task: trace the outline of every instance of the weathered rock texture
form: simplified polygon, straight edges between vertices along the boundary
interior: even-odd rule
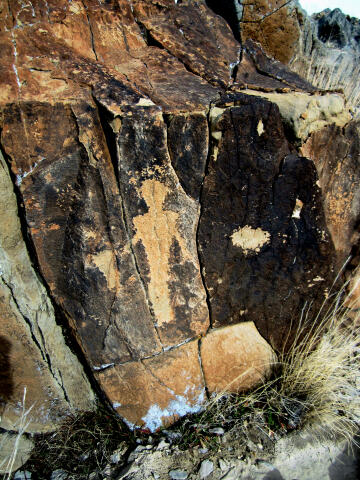
[[[73,338],[105,395],[129,424],[143,425],[152,430],[202,406],[206,390],[215,391],[229,383],[234,392],[257,384],[268,374],[274,348],[281,348],[296,330],[305,301],[312,304],[314,312],[332,282],[338,258],[329,231],[314,160],[299,156],[295,148],[310,134],[336,121],[338,133],[348,120],[341,95],[328,95],[318,90],[283,65],[265,56],[259,46],[250,40],[241,48],[225,21],[208,8],[205,1],[179,3],[168,0],[57,1],[0,2],[2,63],[0,78],[0,125],[4,175],[16,195],[24,241],[32,262],[28,268],[35,279],[19,278],[19,293],[6,276],[3,304],[8,349],[31,358],[27,366],[41,361],[41,386],[49,381],[48,398],[58,398],[54,416],[70,407],[89,408],[92,396],[80,368],[66,348],[61,331],[53,322],[53,305],[67,335]],[[13,325],[32,334],[32,339],[17,347],[7,330]],[[22,262],[14,251],[9,251],[8,268],[17,269]],[[220,380],[217,373],[233,362],[240,362],[238,368]],[[25,310],[26,296],[39,290],[39,298]],[[54,329],[55,335],[47,335],[38,311],[46,311],[46,329]],[[4,209],[20,229],[16,208]],[[240,381],[241,365],[254,369]],[[17,361],[7,354],[10,371]],[[236,342],[228,341],[236,333]],[[50,340],[58,344],[48,348]],[[11,391],[8,403],[15,399]],[[78,386],[72,394],[74,380]]]
[[[223,2],[208,0],[208,4],[212,6],[218,14],[222,15],[228,22],[243,44],[249,39],[260,43],[268,55],[279,61],[289,65],[292,70],[298,73],[315,86],[325,90],[343,90],[350,106],[358,117],[360,109],[360,89],[358,80],[360,71],[360,46],[359,41],[360,21],[343,14],[340,9],[331,10],[327,9],[310,17],[301,7],[298,0],[256,0],[250,2],[246,0],[233,0],[228,2],[226,7]]]
[[[322,12],[309,17],[300,9],[301,16],[299,42],[297,50],[289,62],[290,68],[301,74],[309,81],[321,88],[329,90],[343,90],[349,104],[352,108],[354,115],[358,117],[360,112],[360,89],[358,80],[360,72],[360,46],[359,42],[360,26],[360,21],[343,14],[340,9],[331,10],[327,9]]]
[[[1,153],[0,154],[0,288],[0,300],[1,334],[0,338],[1,384],[1,427],[13,430],[23,410],[33,406],[26,420],[28,432],[35,432],[53,429],[63,416],[77,409],[92,409],[94,398],[90,386],[76,357],[65,344],[60,327],[56,324],[54,311],[45,289],[33,268],[23,239],[19,220],[17,203],[7,166]],[[26,391],[26,405],[23,405],[24,388]]]

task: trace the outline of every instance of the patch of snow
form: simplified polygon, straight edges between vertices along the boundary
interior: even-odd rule
[[[156,404],[151,406],[146,415],[142,419],[145,423],[145,427],[149,429],[151,432],[155,432],[159,428],[162,426],[162,419],[168,417],[178,416],[182,417],[190,413],[196,413],[200,411],[203,403],[205,399],[205,389],[199,395],[195,403],[196,404],[191,404],[188,399],[181,395],[176,395],[175,399],[171,400],[166,408],[162,409]]]

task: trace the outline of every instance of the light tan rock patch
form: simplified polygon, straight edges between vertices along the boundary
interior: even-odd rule
[[[309,134],[321,129],[327,125],[334,123],[339,126],[343,126],[351,120],[351,116],[349,110],[345,105],[344,97],[340,94],[335,93],[331,93],[323,95],[311,95],[307,93],[296,92],[286,93],[262,92],[248,89],[241,92],[250,95],[254,95],[263,97],[274,103],[279,107],[280,113],[287,125],[291,127],[296,137],[301,140],[306,140]]]
[[[210,392],[220,392],[222,391],[233,392],[245,391],[255,386],[263,381],[269,374],[276,358],[274,353],[271,347],[259,333],[253,322],[245,322],[239,324],[218,329],[212,330],[203,339],[201,345],[201,352],[202,364],[206,385]]]
[[[231,237],[232,242],[234,246],[242,247],[245,255],[248,255],[252,253],[259,253],[261,249],[264,245],[268,244],[270,240],[270,233],[259,228],[255,229],[247,225],[234,231]]]

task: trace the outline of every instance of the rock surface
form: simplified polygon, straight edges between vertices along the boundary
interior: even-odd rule
[[[2,433],[0,435],[0,473],[4,474],[8,471],[8,467],[14,462],[12,465],[12,471],[15,471],[23,465],[28,459],[34,446],[34,442],[30,439],[23,436],[19,437],[16,434]],[[15,450],[16,452],[15,458],[13,457]]]
[[[203,369],[207,388],[210,393],[216,392],[218,393],[226,391],[235,392],[239,390],[246,390],[264,381],[271,371],[271,367],[276,359],[274,353],[267,343],[261,336],[257,330],[253,322],[245,322],[239,324],[210,331],[206,337],[202,340],[200,349]]]
[[[322,193],[326,220],[333,242],[339,258],[339,263],[343,264],[355,245],[359,244],[360,236],[358,225],[360,214],[360,145],[359,141],[360,127],[360,121],[352,121],[344,129],[333,124],[313,133],[304,144],[301,151],[304,156],[314,161],[319,177],[319,183]]]
[[[309,18],[304,11],[297,9],[301,17],[300,32],[297,49],[289,63],[290,68],[301,74],[309,81],[321,88],[329,90],[343,90],[349,104],[352,108],[354,115],[358,116],[360,112],[360,91],[358,79],[359,73],[360,46],[358,41],[360,29],[360,20],[343,14],[340,9],[331,10],[327,9]]]
[[[298,0],[257,0],[250,2],[242,0],[232,0],[233,7],[232,12],[219,5],[215,10],[226,19],[243,43],[249,39],[261,44],[267,54],[279,61],[290,66],[292,70],[317,87],[326,90],[343,90],[349,104],[357,117],[360,111],[360,91],[358,79],[359,73],[360,45],[358,41],[360,29],[360,23],[359,19],[347,16],[338,8],[334,10],[327,9],[310,17],[301,7]],[[234,8],[239,11],[238,16],[234,15]],[[210,0],[209,4],[217,3]]]
[[[94,394],[76,357],[65,343],[61,329],[56,323],[54,310],[46,291],[32,265],[22,235],[21,227],[18,216],[18,207],[7,165],[0,151],[0,266],[1,366],[0,386],[1,398],[0,427],[14,430],[22,413],[22,399],[26,388],[26,408],[33,407],[26,420],[28,433],[52,430],[65,414],[78,409],[88,410],[93,408]]]
[[[198,236],[201,262],[212,314],[212,327],[218,327],[245,321],[254,321],[261,334],[274,346],[280,349],[288,332],[301,298],[313,299],[315,305],[317,296],[327,288],[322,279],[328,279],[332,276],[329,260],[333,254],[333,247],[327,231],[315,169],[311,161],[291,153],[285,137],[279,111],[276,105],[258,97],[239,94],[218,102],[210,114],[212,121],[212,135],[217,142],[212,151],[202,193],[202,214],[200,219]],[[303,204],[300,216],[294,213],[297,200]]]
[[[227,345],[227,336],[237,329],[239,352],[226,347],[227,362],[241,357],[243,344],[255,337],[263,370],[243,384],[236,382],[234,391],[251,386],[267,373],[272,347],[281,349],[296,330],[304,302],[312,302],[314,312],[331,285],[338,259],[328,228],[314,160],[298,156],[296,149],[307,136],[335,121],[341,128],[349,118],[340,95],[325,95],[279,62],[271,60],[251,38],[239,45],[226,22],[209,8],[206,2],[159,0],[61,1],[5,2],[0,0],[0,43],[3,54],[0,76],[0,119],[2,163],[13,201],[10,219],[20,216],[24,255],[30,255],[25,272],[13,287],[11,276],[21,260],[10,250],[3,303],[7,338],[14,323],[21,329],[17,354],[32,358],[27,365],[39,364],[43,383],[34,375],[37,393],[47,384],[56,419],[71,408],[87,409],[91,407],[93,395],[80,367],[65,345],[63,334],[53,321],[53,307],[65,333],[89,367],[88,373],[126,421],[152,430],[202,406],[208,379],[212,390],[218,390],[216,371],[220,366],[200,357],[206,345]],[[274,0],[271,5],[281,16],[287,10]],[[5,355],[10,371],[19,361]],[[34,307],[27,299],[27,286],[35,296]],[[275,14],[260,20],[266,30]],[[226,378],[227,385],[238,375],[238,370]],[[265,10],[264,1],[255,12]],[[6,425],[10,429],[17,415]]]

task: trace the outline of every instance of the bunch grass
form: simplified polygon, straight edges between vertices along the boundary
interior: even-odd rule
[[[329,295],[315,318],[308,318],[309,308],[305,307],[295,336],[289,347],[278,354],[278,360],[274,369],[275,375],[248,394],[228,394],[226,388],[211,399],[203,416],[199,421],[211,418],[211,424],[216,425],[231,423],[231,428],[244,430],[250,424],[272,435],[274,430],[288,431],[299,428],[315,430],[320,437],[341,437],[354,444],[360,421],[360,317],[349,320],[347,306],[349,297],[345,293],[349,283],[345,283],[338,293]]]

